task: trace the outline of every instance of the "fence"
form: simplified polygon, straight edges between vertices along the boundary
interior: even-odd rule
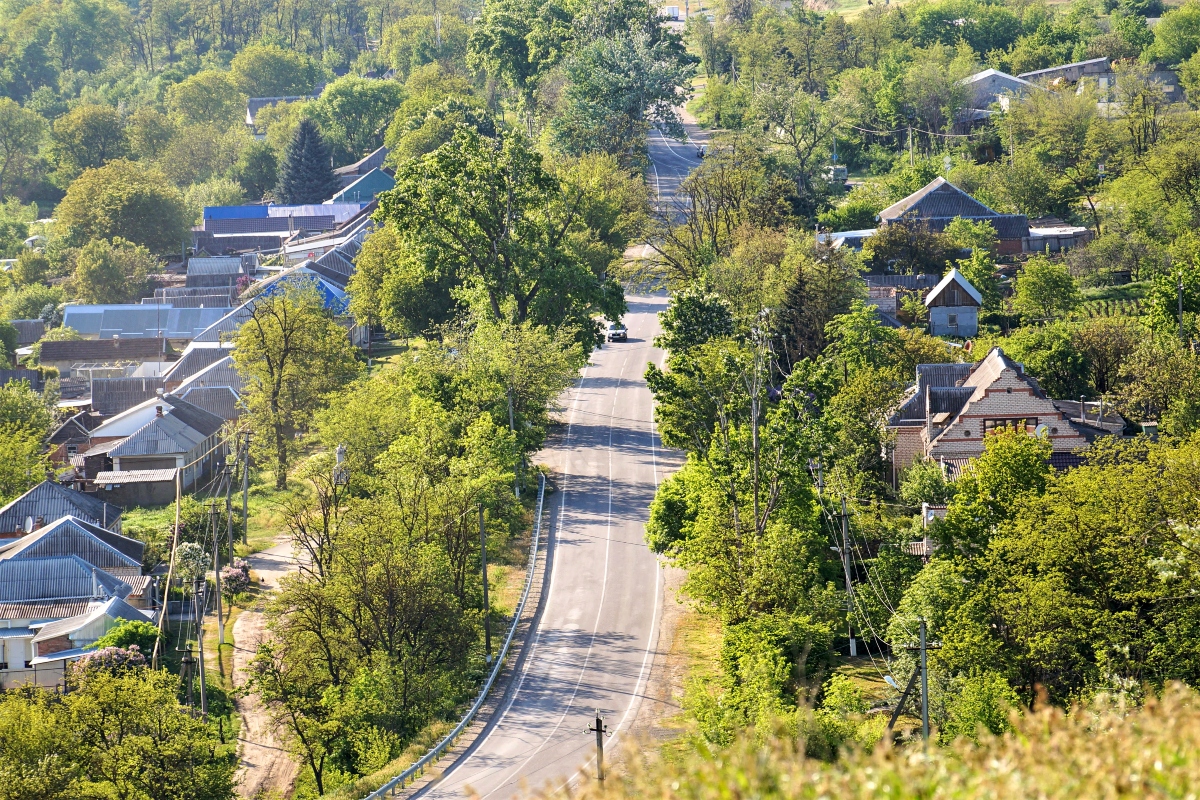
[[[453,730],[415,763],[398,776],[367,796],[364,800],[376,800],[395,795],[398,790],[403,790],[408,782],[422,775],[426,767],[435,762],[455,743],[458,738],[476,718],[502,668],[519,624],[533,584],[542,526],[545,476],[540,474],[537,502],[525,584],[503,644],[496,658],[491,671],[476,700],[468,712]]]

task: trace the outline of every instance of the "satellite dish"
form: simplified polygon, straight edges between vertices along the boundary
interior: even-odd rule
[[[1035,436],[1040,437],[1045,436],[1049,434],[1049,427],[1043,423],[1038,425],[1034,430]]]
[[[33,531],[34,521],[32,516],[27,516],[25,520],[24,528],[26,533],[29,533]]]

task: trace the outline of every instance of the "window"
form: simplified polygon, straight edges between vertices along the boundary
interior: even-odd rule
[[[66,451],[68,455],[76,455],[78,452],[78,446],[76,445],[70,444],[66,446]]]
[[[1028,432],[1032,432],[1038,425],[1038,417],[1027,417],[1025,418],[1008,418],[984,419],[984,431],[985,435],[993,431],[998,428],[1002,428],[1008,426],[1018,429],[1024,428]]]
[[[947,314],[947,324],[953,327],[957,327],[958,323],[958,314]]]
[[[950,305],[955,306],[960,305],[959,292],[957,288],[952,288],[949,293],[949,297]]]

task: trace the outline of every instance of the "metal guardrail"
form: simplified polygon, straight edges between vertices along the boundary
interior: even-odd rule
[[[403,790],[408,782],[424,773],[425,767],[436,761],[452,746],[467,727],[472,723],[485,702],[506,658],[532,588],[538,552],[542,524],[545,483],[545,474],[540,474],[534,527],[524,588],[503,644],[494,662],[493,667],[475,702],[457,726],[421,758],[403,772],[367,796],[363,800],[376,800],[395,795],[397,790]]]

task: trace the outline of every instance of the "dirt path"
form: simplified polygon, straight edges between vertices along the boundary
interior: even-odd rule
[[[235,701],[242,720],[239,736],[240,766],[238,780],[238,794],[242,798],[283,797],[290,791],[299,767],[283,746],[256,695],[251,694]],[[265,619],[261,603],[253,609],[248,609],[238,616],[233,627],[234,652],[233,657],[233,681],[236,688],[246,683],[246,670],[265,634]],[[280,577],[296,568],[290,542],[282,541],[270,548],[247,557],[252,576],[263,590],[278,589]]]

